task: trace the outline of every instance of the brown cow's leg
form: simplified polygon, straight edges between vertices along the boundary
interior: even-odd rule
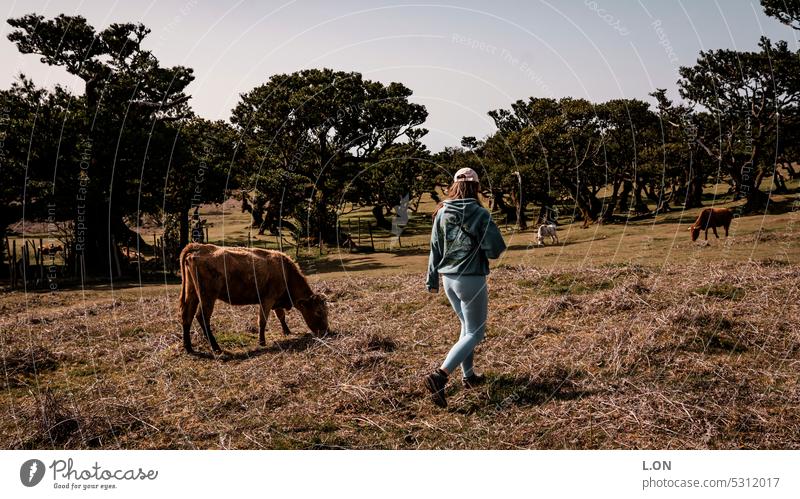
[[[265,333],[266,326],[270,311],[275,300],[270,301],[266,300],[260,304],[259,311],[259,346],[266,346]]]
[[[201,304],[197,313],[197,319],[200,324],[204,334],[208,340],[213,351],[218,352],[222,351],[212,333],[210,320],[213,313],[214,303],[215,300],[208,299],[203,299]]]
[[[718,232],[717,234],[716,226],[712,227],[713,232],[716,238],[719,239]]]
[[[259,346],[266,346],[265,336],[265,332],[267,321],[269,311],[263,309],[263,307],[259,305]]]
[[[277,317],[280,323],[284,335],[288,335],[292,333],[291,332],[286,322],[285,315],[285,310],[279,308],[274,310],[275,316]]]
[[[197,311],[199,302],[193,289],[186,295],[185,302],[181,303],[182,322],[183,332],[183,341],[186,352],[191,353],[193,350],[191,342],[191,323]]]
[[[704,235],[705,240],[707,241],[708,237],[708,226],[705,230]]]
[[[725,230],[725,235],[726,239],[728,237],[729,229],[729,224],[727,224],[724,226]]]

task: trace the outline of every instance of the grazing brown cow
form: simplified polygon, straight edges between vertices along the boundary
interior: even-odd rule
[[[733,218],[733,212],[727,208],[707,208],[702,211],[693,225],[688,228],[691,233],[692,241],[696,241],[699,236],[701,230],[705,230],[705,240],[708,240],[708,229],[711,228],[715,236],[719,238],[716,227],[724,227],[726,238],[728,235],[729,227]]]
[[[180,254],[182,285],[180,296],[180,307],[183,330],[184,349],[192,353],[190,334],[191,321],[196,317],[213,350],[221,351],[211,331],[210,320],[216,299],[220,299],[232,305],[259,305],[259,345],[265,345],[265,329],[270,310],[274,310],[281,323],[284,333],[289,332],[285,322],[285,310],[295,307],[300,311],[307,325],[314,333],[323,333],[328,331],[327,305],[323,296],[314,293],[296,263],[282,252],[254,248],[222,247],[210,244],[190,243]]]

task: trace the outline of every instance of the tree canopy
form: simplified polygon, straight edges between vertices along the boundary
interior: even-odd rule
[[[365,175],[364,181],[348,185],[346,179],[359,179],[362,170],[371,166],[381,171],[393,162],[382,162],[386,155],[396,154],[399,144],[410,144],[413,150],[420,151],[419,139],[427,132],[421,126],[428,115],[424,106],[410,102],[411,90],[399,83],[384,84],[363,79],[360,73],[335,71],[330,69],[312,69],[270,77],[268,82],[243,95],[233,111],[231,121],[236,126],[249,150],[249,158],[254,161],[254,188],[267,189],[270,196],[280,201],[283,213],[295,217],[307,237],[314,239],[320,236],[327,241],[336,241],[337,235],[335,229],[336,207],[346,199],[356,203],[367,204],[375,200],[375,191],[367,188],[374,173]],[[283,186],[270,180],[277,176],[302,185],[304,203],[297,203],[294,195],[286,196]]]

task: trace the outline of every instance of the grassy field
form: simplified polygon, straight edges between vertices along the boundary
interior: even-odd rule
[[[440,361],[459,330],[444,295],[431,296],[421,292],[422,273],[335,279],[316,285],[329,296],[334,332],[327,337],[311,337],[295,312],[288,315],[293,335],[284,338],[272,318],[267,347],[257,348],[254,307],[219,306],[213,319],[224,354],[214,359],[197,333],[198,355],[182,353],[175,314],[177,286],[117,289],[98,288],[49,294],[7,294],[0,297],[3,373],[0,427],[0,447],[11,448],[800,448],[800,388],[796,371],[800,362],[800,273],[795,265],[747,263],[700,264],[693,266],[602,265],[577,271],[514,267],[495,269],[490,280],[491,309],[486,341],[479,346],[475,360],[490,382],[470,392],[452,383],[448,410],[434,408],[421,389],[420,377]]]
[[[459,328],[445,296],[423,291],[426,246],[385,253],[330,253],[303,261],[313,285],[329,297],[333,332],[325,337],[311,337],[295,310],[287,316],[294,335],[283,337],[275,319],[270,318],[267,348],[257,347],[255,308],[218,305],[213,319],[224,355],[212,357],[203,338],[194,331],[198,355],[183,354],[176,315],[178,285],[97,286],[38,293],[9,292],[0,295],[0,351],[3,373],[0,395],[0,448],[800,448],[800,324],[800,211],[792,210],[795,196],[774,196],[775,203],[766,214],[735,219],[729,238],[692,243],[686,229],[699,211],[669,213],[650,220],[580,229],[578,224],[561,226],[559,246],[533,247],[533,232],[505,233],[510,249],[494,266],[489,280],[491,305],[487,336],[475,355],[477,368],[488,375],[488,385],[469,392],[451,383],[448,410],[435,409],[422,390],[419,378],[442,360]]]

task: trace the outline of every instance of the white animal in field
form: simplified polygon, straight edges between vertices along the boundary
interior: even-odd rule
[[[544,238],[549,236],[554,244],[558,244],[559,242],[557,234],[557,226],[554,224],[545,224],[538,227],[537,240],[537,244],[541,246],[544,245]]]

